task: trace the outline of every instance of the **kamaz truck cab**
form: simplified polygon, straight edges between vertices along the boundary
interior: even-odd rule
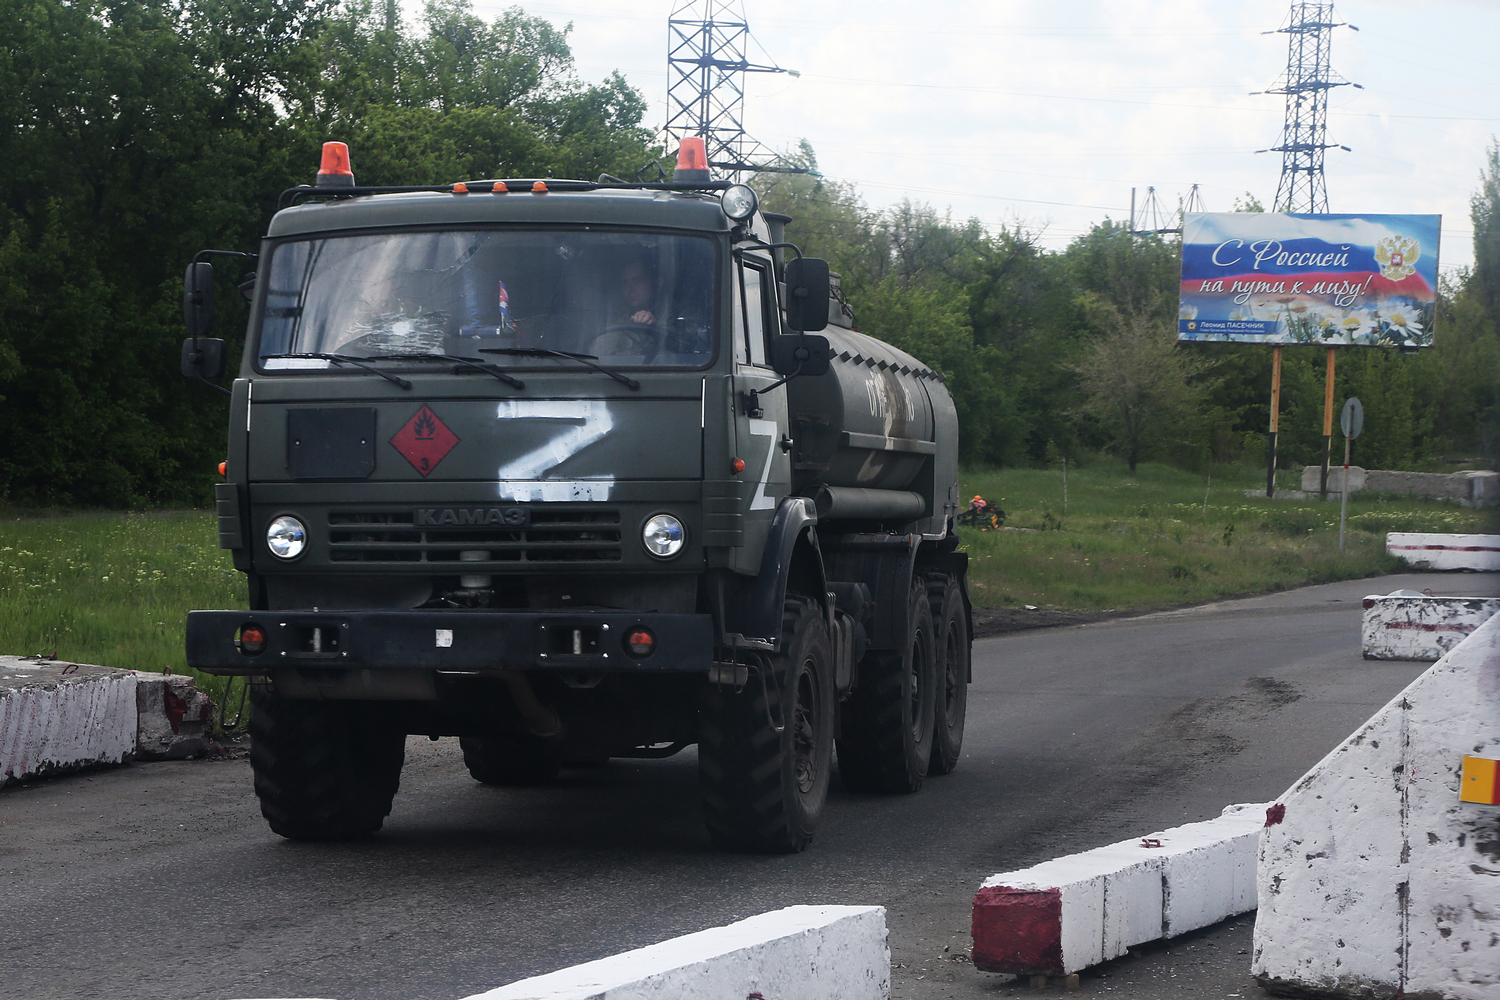
[[[568,765],[674,754],[695,744],[707,830],[721,847],[762,851],[803,850],[824,807],[836,745],[841,779],[855,788],[908,793],[958,762],[971,644],[964,555],[957,550],[956,415],[940,377],[914,358],[856,331],[825,266],[780,239],[783,218],[760,213],[753,190],[710,178],[701,140],[685,141],[672,182],[475,181],[434,188],[359,188],[342,144],[328,144],[317,185],[288,191],[258,254],[246,348],[231,394],[225,481],[215,488],[220,540],[248,580],[248,608],[188,614],[188,663],[207,673],[248,677],[255,788],[272,830],[291,839],[339,839],[373,834],[392,808],[408,735],[458,736],[472,777],[493,784],[542,783]],[[183,373],[210,380],[222,371],[223,343],[203,336],[212,317],[213,266],[200,259],[188,267]]]

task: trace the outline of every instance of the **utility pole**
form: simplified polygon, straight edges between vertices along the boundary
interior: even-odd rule
[[[689,136],[701,136],[705,141],[709,165],[738,180],[741,172],[768,171],[802,173],[804,169],[774,166],[775,157],[747,134],[743,124],[744,98],[744,73],[784,73],[796,77],[800,73],[771,64],[750,63],[746,47],[751,39],[741,0],[680,0],[669,17],[668,56],[668,118],[664,129],[669,138],[678,142]]]
[[[1132,188],[1131,196],[1130,233],[1134,235],[1181,235],[1184,214],[1205,211],[1198,184],[1194,183],[1185,199],[1179,195],[1177,213],[1170,214],[1152,186],[1147,186],[1145,199],[1138,215],[1136,204],[1136,189]]]
[[[1259,152],[1278,151],[1283,153],[1283,165],[1273,212],[1325,213],[1329,212],[1324,167],[1324,151],[1329,148],[1350,148],[1326,141],[1328,94],[1335,87],[1351,85],[1331,69],[1331,30],[1348,22],[1334,22],[1333,3],[1293,2],[1287,24],[1273,32],[1288,34],[1288,61],[1285,75],[1264,93],[1285,95],[1285,116],[1281,144]]]
[[[1358,31],[1355,25],[1334,21],[1334,4],[1293,2],[1286,25],[1272,33],[1288,34],[1287,70],[1277,84],[1263,93],[1285,95],[1285,113],[1281,144],[1259,152],[1283,152],[1283,165],[1273,212],[1321,214],[1329,213],[1324,166],[1325,149],[1336,147],[1348,151],[1349,147],[1327,142],[1326,131],[1328,95],[1333,88],[1352,84],[1331,70],[1331,41],[1333,28],[1346,25]],[[1273,496],[1277,454],[1282,346],[1274,347],[1272,398],[1270,420],[1267,497]],[[1328,347],[1325,393],[1324,450],[1319,492],[1326,500],[1331,438],[1331,405],[1334,389],[1334,347]]]

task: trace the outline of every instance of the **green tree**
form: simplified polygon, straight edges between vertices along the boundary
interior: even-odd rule
[[[1474,231],[1474,251],[1475,263],[1473,279],[1490,317],[1500,317],[1500,143],[1493,143],[1487,151],[1486,169],[1481,172],[1481,186],[1471,200],[1471,215]]]
[[[1210,361],[1179,348],[1174,327],[1158,318],[1161,309],[1153,303],[1126,310],[1098,298],[1088,302],[1094,321],[1104,332],[1072,368],[1078,375],[1084,398],[1082,408],[1113,429],[1132,474],[1141,460],[1191,440],[1201,428],[1196,425],[1214,385]]]

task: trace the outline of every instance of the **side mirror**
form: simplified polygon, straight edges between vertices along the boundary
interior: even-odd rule
[[[788,377],[795,375],[804,376],[816,376],[825,374],[829,370],[830,358],[830,344],[826,337],[814,335],[785,335],[771,338],[772,367],[777,374]]]
[[[785,268],[786,322],[791,331],[812,332],[824,329],[828,324],[830,286],[829,267],[825,259],[803,257],[788,261]]]
[[[189,338],[183,341],[181,352],[181,370],[184,377],[193,378],[216,379],[222,376],[225,370],[225,342],[221,339],[199,338]]]
[[[190,337],[201,337],[211,329],[214,319],[214,273],[212,265],[206,262],[189,263],[185,274],[183,298],[184,320]]]

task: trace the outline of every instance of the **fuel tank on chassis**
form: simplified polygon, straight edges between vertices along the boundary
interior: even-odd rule
[[[789,405],[797,443],[795,492],[814,497],[821,486],[893,491],[916,490],[933,504],[926,513],[931,517],[948,497],[926,495],[933,486],[956,479],[957,418],[951,395],[930,367],[891,345],[851,330],[829,325],[825,332],[830,342],[831,367],[825,376],[793,379],[788,385]]]
[[[491,578],[497,594],[510,588],[509,606],[632,605],[618,596],[592,601],[588,590],[554,584],[557,579],[587,577],[596,591],[640,572],[663,578],[701,565],[703,376],[667,376],[633,391],[598,374],[520,372],[526,389],[512,389],[482,376],[411,373],[410,393],[381,380],[338,375],[257,382],[246,439],[251,537],[258,540],[274,517],[291,513],[307,525],[307,549],[294,563],[280,562],[258,543],[250,546],[273,607],[415,607],[463,578]],[[648,555],[638,541],[647,518],[668,511],[683,521],[689,544],[669,565]]]

